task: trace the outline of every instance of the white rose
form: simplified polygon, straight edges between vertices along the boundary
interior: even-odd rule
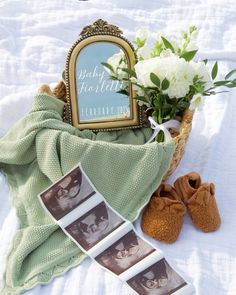
[[[135,71],[137,76],[137,80],[138,84],[142,85],[145,87],[150,87],[155,86],[150,79],[150,73],[152,72],[156,73],[157,71],[160,60],[160,58],[158,57],[153,57],[155,58],[151,58],[140,61],[134,66]]]
[[[198,62],[190,61],[190,64],[193,69],[195,73],[195,75],[198,75],[201,79],[201,80],[205,82],[204,89],[206,90],[212,87],[213,85],[213,83],[210,75],[209,70],[204,62]]]

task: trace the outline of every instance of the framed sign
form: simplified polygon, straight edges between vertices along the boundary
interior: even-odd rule
[[[119,28],[99,19],[91,25],[84,28],[80,34],[80,39],[74,43],[68,54],[65,73],[66,90],[67,94],[68,120],[74,126],[80,129],[109,130],[132,128],[138,128],[143,126],[144,122],[145,113],[142,107],[140,107],[135,99],[135,92],[133,91],[131,83],[127,80],[126,86],[118,80],[112,79],[111,74],[106,66],[108,62],[119,63],[122,69],[122,63],[127,64],[129,69],[133,69],[135,62],[135,53],[132,45],[128,40],[121,36],[122,32]],[[124,86],[127,90],[125,94],[123,92]],[[128,73],[123,72],[127,75],[128,79]]]

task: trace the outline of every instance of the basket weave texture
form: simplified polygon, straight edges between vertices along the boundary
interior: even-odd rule
[[[171,132],[172,137],[175,144],[175,149],[171,162],[170,167],[168,171],[164,177],[163,180],[167,179],[174,171],[177,167],[185,151],[185,147],[192,127],[192,122],[194,111],[187,109],[184,113],[183,117],[181,119],[180,129],[178,133],[174,132]],[[61,100],[66,101],[66,89],[65,85],[63,81],[60,81],[55,87],[51,93]],[[50,90],[50,88],[46,85],[42,85],[40,89],[40,91]]]
[[[167,179],[174,171],[177,167],[185,151],[185,147],[190,133],[191,132],[193,115],[194,115],[194,111],[187,109],[184,113],[181,121],[179,133],[177,135],[172,133],[172,137],[175,144],[175,149],[171,162],[169,169],[167,173],[164,177],[163,180]]]

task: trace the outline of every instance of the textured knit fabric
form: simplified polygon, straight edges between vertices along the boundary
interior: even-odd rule
[[[159,185],[168,168],[174,149],[174,143],[162,144],[154,143],[143,145],[150,135],[152,130],[147,129],[107,132],[100,132],[96,134],[89,130],[80,131],[68,124],[63,122],[62,115],[64,103],[48,95],[40,94],[35,97],[35,101],[31,112],[14,126],[0,141],[0,169],[6,175],[10,188],[12,201],[20,221],[20,226],[15,235],[10,252],[7,258],[6,269],[4,277],[4,287],[0,294],[17,294],[31,288],[39,283],[49,283],[51,279],[61,274],[70,268],[80,263],[86,256],[63,232],[45,212],[38,200],[37,195],[65,174],[79,162],[99,192],[104,196],[108,203],[124,217],[130,221],[134,221],[155,190]]]

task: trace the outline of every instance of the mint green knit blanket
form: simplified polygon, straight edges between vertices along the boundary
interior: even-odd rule
[[[60,178],[79,162],[99,192],[104,196],[108,203],[124,217],[132,222],[136,219],[167,171],[174,149],[174,143],[163,144],[153,143],[144,145],[152,133],[149,128],[134,130],[93,133],[91,130],[80,131],[62,120],[62,116],[64,103],[46,94],[36,95],[32,110],[11,129],[0,141],[0,170],[6,177],[10,188],[11,200],[20,221],[20,227],[15,234],[6,263],[6,268],[3,280],[3,288],[0,293],[4,295],[9,294],[18,294],[39,284],[47,284],[55,277],[81,262],[86,256],[64,233],[45,212],[39,202],[37,195]]]

